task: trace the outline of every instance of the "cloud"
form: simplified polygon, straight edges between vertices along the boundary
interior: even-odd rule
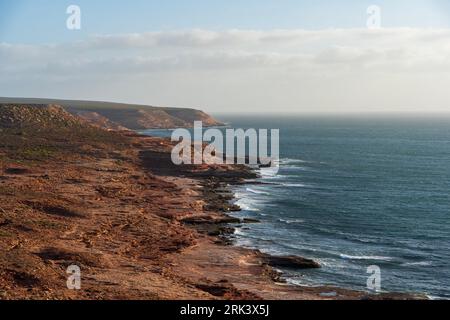
[[[433,94],[433,104],[440,110],[446,107],[449,95],[442,84],[449,79],[450,61],[450,29],[404,29],[372,30],[361,29],[299,30],[275,30],[271,31],[237,30],[220,31],[196,30],[133,34],[97,35],[82,41],[71,43],[37,45],[0,43],[0,95],[29,95],[61,96],[60,91],[73,98],[91,98],[149,103],[207,105],[214,109],[223,109],[228,103],[257,108],[264,104],[283,103],[282,108],[293,111],[313,107],[318,110],[343,109],[353,110],[364,102],[364,96],[376,94],[373,106],[382,110],[412,106],[418,109],[417,95]],[[97,96],[95,88],[99,88],[98,92],[108,92],[106,80],[111,87],[121,86],[121,92],[111,92],[104,96]],[[424,84],[424,79],[436,79],[435,85]],[[361,91],[356,94],[353,90],[345,90],[356,86]],[[318,92],[327,93],[326,97]]]

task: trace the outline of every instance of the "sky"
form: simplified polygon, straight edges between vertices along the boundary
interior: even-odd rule
[[[194,107],[215,113],[236,112],[262,113],[293,112],[322,113],[405,112],[409,113],[450,112],[450,89],[450,0],[319,0],[313,1],[291,0],[170,0],[166,1],[140,0],[127,1],[111,0],[0,0],[0,96],[56,98],[126,102],[165,106]],[[81,30],[69,30],[65,24],[69,16],[66,11],[69,5],[77,5],[81,10]],[[380,10],[378,16],[367,9],[375,4]]]

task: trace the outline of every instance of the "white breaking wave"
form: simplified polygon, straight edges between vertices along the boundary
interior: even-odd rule
[[[279,168],[277,167],[271,167],[269,168],[261,168],[260,170],[260,174],[262,178],[277,178],[281,176],[278,174]]]
[[[242,210],[247,211],[253,211],[257,212],[260,211],[259,209],[254,207],[254,202],[247,198],[245,198],[238,200],[236,203]]]
[[[264,191],[257,190],[249,188],[245,189],[249,192],[256,194],[260,194],[269,195],[269,193]]]
[[[375,260],[390,261],[394,259],[392,257],[382,256],[364,256],[366,255],[360,256],[354,256],[350,255],[340,254],[340,257],[344,259],[357,260]]]
[[[307,185],[299,183],[281,183],[282,186],[289,187],[300,188],[307,187]]]
[[[423,261],[421,262],[414,262],[404,263],[400,265],[402,266],[431,266],[432,264],[431,262],[427,261]]]
[[[308,162],[303,160],[297,159],[287,158],[283,158],[281,159],[280,160],[280,164],[293,164],[306,163]]]
[[[291,224],[304,223],[304,220],[298,219],[283,219],[282,218],[278,219],[279,222],[288,223],[286,224]]]
[[[247,205],[240,204],[239,206],[240,206],[242,210],[247,211],[252,211],[256,212],[260,211],[259,209],[251,207]]]
[[[435,296],[431,295],[426,295],[428,299],[433,300],[450,300],[450,298],[446,297]]]

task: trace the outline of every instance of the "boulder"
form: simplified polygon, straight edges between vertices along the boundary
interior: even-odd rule
[[[266,254],[262,254],[262,258],[265,263],[273,267],[277,267],[291,269],[303,269],[320,268],[320,264],[313,260],[297,256],[290,255],[286,256],[273,256]]]

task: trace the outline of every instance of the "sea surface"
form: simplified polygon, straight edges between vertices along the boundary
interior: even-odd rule
[[[329,117],[299,116],[264,117],[223,115],[217,117],[234,128],[280,129],[280,160],[278,173],[274,174],[273,169],[261,169],[261,181],[267,184],[247,185],[236,188],[237,203],[244,209],[237,216],[257,218],[261,224],[248,224],[236,231],[236,244],[274,254],[293,254],[315,259],[321,263],[322,269],[301,271],[283,270],[289,282],[304,285],[331,285],[367,291],[368,267],[375,265],[381,268],[381,287],[383,291],[393,291],[425,293],[434,298],[450,298],[450,117],[411,117],[363,116]],[[166,136],[167,130],[158,132],[149,130],[148,134]]]

